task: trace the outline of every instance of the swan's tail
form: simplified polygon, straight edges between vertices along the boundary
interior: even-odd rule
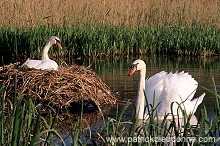
[[[195,99],[194,99],[191,101],[190,102],[192,106],[192,108],[188,108],[192,110],[188,111],[186,112],[189,113],[194,114],[198,107],[202,102],[204,97],[205,97],[206,94],[204,92],[202,95]],[[187,104],[186,106],[188,106]]]
[[[27,63],[30,59],[29,57],[20,67],[19,69],[22,69]]]

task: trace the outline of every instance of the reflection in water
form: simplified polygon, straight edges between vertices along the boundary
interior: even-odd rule
[[[216,88],[218,93],[220,90],[220,76],[219,72],[220,66],[220,58],[213,58],[209,59],[205,58],[173,58],[153,56],[151,57],[144,57],[140,58],[146,62],[147,68],[146,76],[149,77],[163,70],[169,72],[183,71],[188,72],[198,81],[199,85],[203,86],[207,88],[212,91],[214,90],[213,82],[211,76],[215,79]],[[137,92],[138,80],[138,74],[136,74],[132,77],[128,77],[128,72],[130,68],[131,63],[133,62],[133,58],[129,59],[119,58],[115,58],[110,60],[85,60],[83,65],[87,66],[91,65],[91,67],[108,86],[109,86],[113,93],[119,96],[120,100],[123,101],[131,100],[133,104],[127,108],[123,116],[124,120],[127,121],[131,120],[134,108],[134,105]],[[198,87],[195,97],[197,97],[203,93],[206,92],[206,95],[204,99],[202,104],[198,108],[195,114],[199,119],[200,116],[200,110],[205,104],[209,117],[211,118],[215,116],[213,104],[215,101],[214,95],[206,91],[205,91],[200,87]],[[108,116],[115,117],[117,111],[113,109]],[[197,124],[197,120],[194,116],[191,121],[192,126]],[[66,62],[69,64],[75,64],[76,62],[72,60],[72,62]],[[95,125],[94,129],[98,127]]]
[[[184,58],[180,57],[174,58],[169,58],[165,56],[153,56],[149,57],[145,56],[140,58],[146,62],[147,68],[146,76],[150,77],[151,76],[163,70],[169,72],[183,71],[188,72],[197,80],[199,84],[212,91],[214,90],[213,82],[212,77],[215,79],[215,83],[218,94],[220,91],[220,58]],[[90,59],[81,60],[78,62],[71,58],[66,59],[60,58],[56,61],[60,64],[64,61],[70,65],[74,64],[79,63],[85,66],[90,66],[99,76],[110,88],[113,93],[120,97],[120,100],[125,101],[129,99],[134,103],[136,97],[138,80],[138,74],[133,75],[135,76],[129,77],[127,76],[131,63],[133,62],[133,58],[126,59],[122,58],[116,58],[108,60],[88,60]],[[205,104],[208,114],[209,118],[214,117],[214,111],[213,102],[215,102],[215,96],[199,87],[196,93],[195,97],[197,97],[204,92],[207,92],[202,104],[197,108],[196,116],[199,117],[201,107]],[[85,121],[89,121],[92,123],[86,123],[87,126],[92,127],[92,130],[96,131],[96,129],[102,120],[100,120],[100,115],[98,115],[99,111],[98,111],[93,114],[88,114],[91,116]],[[62,120],[63,124],[63,129],[70,129],[69,125],[78,119],[78,117],[74,117],[72,118],[64,115]],[[133,104],[126,109],[123,119],[130,120],[132,117],[134,106]],[[115,112],[114,110],[109,113],[110,116],[115,117]]]
[[[154,56],[152,57],[141,57],[146,62],[147,68],[146,76],[149,77],[163,70],[169,72],[183,71],[188,72],[199,82],[199,86],[203,86],[208,89],[212,91],[214,90],[213,85],[212,76],[215,80],[216,87],[218,93],[220,90],[220,76],[219,72],[220,66],[220,58],[213,58],[209,59],[203,58],[171,58]],[[130,66],[134,59],[126,59],[116,58],[111,60],[102,60],[96,61],[92,60],[88,60],[84,65],[88,65],[92,64],[91,68],[96,72],[99,76],[110,88],[114,93],[119,94],[122,100],[126,100],[130,99],[134,102],[136,97],[138,80],[138,74],[136,74],[132,77],[127,76]],[[202,103],[197,110],[196,115],[198,116],[200,110],[204,103],[206,107],[210,117],[212,117],[214,113],[213,104],[215,98],[210,92],[205,91],[199,87],[196,92],[195,97],[197,97],[203,93],[206,92],[206,95]],[[132,110],[128,112],[127,114],[131,114]]]
[[[203,86],[208,89],[212,91],[214,90],[212,76],[215,80],[216,87],[218,92],[220,92],[220,76],[219,72],[220,68],[220,58],[201,58],[179,57],[155,56],[143,56],[139,58],[142,58],[146,63],[147,69],[146,76],[149,77],[163,70],[169,72],[183,71],[188,72],[199,82],[199,86]],[[126,58],[114,57],[116,58],[109,59],[97,60],[93,60],[87,59],[83,60],[83,66],[90,66],[108,86],[109,86],[113,93],[120,97],[120,100],[125,101],[129,99],[134,103],[136,98],[138,79],[136,73],[133,77],[128,77],[128,73],[131,64],[135,58]],[[210,118],[214,117],[214,111],[213,102],[215,102],[215,96],[209,92],[203,90],[201,87],[198,87],[195,97],[197,97],[203,93],[206,92],[206,95],[204,99],[202,104],[199,106],[195,115],[199,118],[200,110],[204,104],[206,107],[208,114]],[[132,106],[128,107],[125,113],[125,118],[130,119],[132,115],[134,107],[134,104]],[[68,58],[67,60],[63,59],[69,64],[76,64],[77,62],[72,58]],[[112,116],[116,116],[112,112]],[[82,64],[82,62],[79,63]]]

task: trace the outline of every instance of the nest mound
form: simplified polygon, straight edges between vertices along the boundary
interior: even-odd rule
[[[0,86],[5,85],[6,97],[14,97],[15,80],[17,80],[17,92],[18,98],[22,93],[26,97],[34,97],[40,101],[48,101],[52,106],[67,107],[72,103],[80,101],[95,101],[99,105],[115,104],[115,98],[111,93],[109,87],[104,83],[101,80],[96,73],[87,68],[83,66],[74,65],[68,67],[60,66],[58,71],[50,70],[52,71],[46,70],[42,71],[42,70],[31,69],[27,70],[19,70],[18,63],[12,64],[0,68]]]

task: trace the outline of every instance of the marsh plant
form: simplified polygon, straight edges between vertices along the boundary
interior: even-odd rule
[[[64,129],[62,125],[60,125],[59,120],[61,119],[57,111],[51,107],[46,117],[41,114],[41,109],[36,109],[36,101],[34,97],[26,98],[21,94],[18,98],[15,91],[14,97],[10,98],[5,96],[4,84],[0,89],[1,103],[1,109],[0,114],[1,118],[0,123],[0,141],[1,145],[38,145],[36,144],[46,145],[61,144],[66,145],[67,141],[73,145],[83,145],[92,144],[97,145],[101,144],[114,145],[150,145],[154,144],[158,145],[173,144],[184,145],[188,144],[199,145],[203,144],[206,145],[210,145],[217,144],[219,140],[220,120],[220,108],[219,103],[220,97],[217,93],[216,86],[214,86],[214,91],[211,91],[203,87],[202,88],[215,95],[215,101],[213,101],[215,115],[214,119],[209,117],[205,106],[201,109],[200,114],[194,123],[192,125],[191,120],[194,118],[193,115],[186,115],[183,108],[181,111],[184,115],[183,118],[176,118],[168,119],[166,115],[163,119],[159,119],[154,113],[156,111],[156,107],[151,109],[147,119],[143,120],[139,120],[135,115],[127,117],[125,113],[129,106],[134,105],[129,101],[126,102],[123,107],[116,105],[116,112],[112,117],[105,114],[99,106],[99,113],[102,118],[101,123],[96,124],[96,131],[94,132],[93,127],[83,128],[83,123],[90,123],[83,118],[83,111],[78,117],[78,121],[70,121],[73,126],[71,129]],[[70,131],[71,132],[65,134],[60,131]],[[90,137],[86,135],[85,132],[89,133]],[[14,90],[16,91],[16,86]]]
[[[101,24],[133,26],[152,25],[162,26],[167,24],[171,25],[175,24],[188,25],[190,26],[199,24],[219,27],[219,9],[220,5],[218,0],[184,0],[180,1],[176,0],[168,0],[164,1],[158,0],[147,0],[149,1],[139,0],[135,1],[131,0],[110,0],[112,1],[104,0],[89,0],[91,1],[83,0],[54,0],[54,1],[51,7],[51,1],[47,0],[43,1],[33,0],[34,1],[20,0],[14,1],[2,0],[0,3],[0,9],[1,15],[0,22],[0,26],[32,27],[38,25],[46,25],[50,24],[60,26],[83,25],[97,25]]]
[[[201,109],[200,114],[198,118],[193,115],[187,115],[184,109],[181,109],[183,116],[182,118],[176,117],[171,113],[173,119],[168,119],[168,115],[161,119],[160,117],[155,114],[157,106],[149,111],[148,116],[145,120],[139,120],[134,114],[130,120],[129,120],[124,116],[126,109],[133,103],[127,102],[122,109],[117,108],[116,116],[111,118],[103,119],[104,121],[101,127],[100,134],[98,135],[102,135],[100,139],[106,142],[110,145],[116,145],[120,144],[125,145],[168,145],[186,145],[190,144],[197,145],[210,145],[219,144],[219,138],[220,134],[219,132],[220,128],[220,124],[219,103],[220,97],[217,93],[215,87],[214,92],[202,87],[208,92],[212,92],[215,96],[215,101],[213,101],[215,115],[214,119],[209,117],[205,106]],[[169,106],[172,110],[173,103]]]
[[[51,114],[48,119],[42,116],[41,117],[40,111],[36,109],[36,105],[34,100],[30,99],[25,99],[23,95],[22,95],[18,97],[17,96],[15,91],[14,97],[6,97],[5,94],[4,86],[3,84],[0,88],[1,103],[0,110],[0,145],[35,145],[41,142],[45,143],[50,142],[48,139],[53,136],[55,135],[60,139],[61,143],[63,140],[58,131],[53,128],[55,121],[57,121],[57,116],[52,117],[52,113],[54,114],[51,109]],[[16,91],[16,86],[15,89]]]
[[[49,57],[54,60],[57,58],[71,56],[71,58],[79,58],[88,57],[95,58],[120,56],[129,57],[129,55],[153,54],[168,55],[175,55],[201,56],[208,56],[219,55],[220,37],[220,31],[218,28],[210,27],[201,27],[197,26],[193,27],[169,26],[164,27],[152,26],[146,26],[131,28],[123,26],[112,27],[108,25],[103,26],[84,26],[66,27],[44,26],[40,26],[29,28],[16,28],[12,27],[6,28],[0,28],[0,42],[1,50],[0,48],[1,61],[3,60],[6,64],[10,61],[16,61],[25,60],[28,58],[38,59],[39,58],[46,39],[50,36],[55,35],[60,37],[63,48],[62,50],[55,47],[50,48]]]

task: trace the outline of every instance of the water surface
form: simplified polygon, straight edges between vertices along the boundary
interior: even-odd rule
[[[184,71],[189,73],[194,78],[198,81],[199,85],[204,87],[209,90],[214,91],[214,84],[212,79],[214,79],[218,94],[220,91],[220,58],[202,58],[178,57],[156,56],[141,56],[140,58],[144,60],[146,64],[147,68],[146,76],[149,77],[161,71],[173,72],[180,71]],[[89,59],[79,60],[75,60],[72,58],[67,59],[61,58],[56,60],[60,65],[64,60],[68,65],[78,64],[86,66],[91,66],[90,68],[97,73],[100,78],[109,86],[113,94],[117,95],[122,103],[131,100],[134,106],[138,85],[138,73],[136,73],[132,76],[128,76],[129,69],[131,64],[136,57],[125,58],[116,57],[111,59],[93,60]],[[211,93],[199,87],[197,91],[195,96],[198,97],[205,91],[206,95],[202,103],[197,110],[196,115],[198,117],[200,113],[200,109],[205,105],[207,109],[208,115],[211,119],[215,117],[215,115],[213,103],[215,103],[215,96]],[[92,133],[96,133],[99,129],[101,122],[101,118],[99,114],[95,113],[90,113],[87,120],[94,123],[89,123],[91,126]],[[127,120],[132,119],[133,108],[132,104],[126,111],[123,118]],[[108,115],[114,117],[115,115],[114,108]],[[90,132],[85,132],[84,135],[85,137],[89,138]],[[66,128],[68,129],[69,123]],[[20,61],[24,63],[24,60]],[[69,139],[69,144],[71,141]]]
[[[200,58],[178,57],[154,56],[144,56],[140,57],[146,62],[147,69],[146,76],[149,77],[161,71],[173,72],[180,71],[188,72],[194,78],[198,81],[199,85],[204,87],[214,92],[214,84],[212,78],[214,79],[216,87],[218,93],[220,90],[220,72],[219,74],[220,66],[220,58]],[[130,58],[126,59],[122,58],[114,58],[110,60],[85,60],[82,64],[86,66],[91,65],[91,67],[99,76],[110,88],[113,93],[119,95],[120,99],[126,101],[129,99],[134,103],[137,91],[138,83],[138,73],[136,73],[132,76],[128,76],[130,65],[133,62],[134,58]],[[206,94],[202,104],[199,107],[196,113],[198,115],[201,108],[205,105],[207,109],[209,117],[214,117],[214,108],[213,104],[215,101],[215,96],[209,92],[199,87],[194,97],[200,96],[204,91]],[[126,111],[126,115],[132,115],[132,108],[128,108],[131,110]]]

